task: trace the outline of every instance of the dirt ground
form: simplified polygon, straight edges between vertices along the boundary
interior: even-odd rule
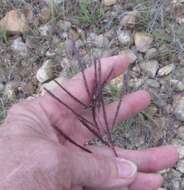
[[[15,10],[20,10],[26,17],[30,29],[25,32],[11,34],[1,29],[0,32],[0,123],[2,123],[8,109],[12,104],[21,100],[41,93],[41,84],[37,77],[39,70],[45,62],[52,62],[54,69],[51,79],[61,76],[64,78],[69,78],[79,71],[76,65],[76,61],[72,58],[70,40],[75,41],[77,48],[79,48],[88,66],[91,54],[97,57],[105,57],[118,54],[127,48],[132,50],[136,54],[138,59],[130,68],[128,73],[129,81],[128,90],[131,92],[141,89],[145,89],[149,91],[152,97],[152,102],[149,108],[135,117],[125,122],[113,131],[113,135],[114,143],[121,147],[132,149],[140,149],[169,144],[174,144],[179,146],[181,155],[180,160],[176,167],[162,172],[166,180],[163,189],[168,190],[180,190],[184,189],[184,86],[184,63],[183,59],[184,55],[184,2],[181,0],[116,0],[111,6],[105,5],[103,1],[95,0],[88,0],[84,1],[80,0],[56,0],[52,1],[46,0],[0,0],[0,19],[4,18],[8,11]],[[153,41],[145,51],[140,51],[136,45],[135,36],[137,32],[142,33],[149,36]],[[120,89],[120,84],[119,79],[115,79],[106,89],[106,93],[110,99],[117,99]],[[135,14],[131,19],[131,23],[127,23],[125,18],[133,10]],[[13,46],[17,41],[21,42],[18,46]]]

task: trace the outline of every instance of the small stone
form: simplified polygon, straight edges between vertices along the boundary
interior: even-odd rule
[[[149,60],[154,59],[158,57],[158,52],[156,48],[152,48],[150,49],[146,52],[145,59]]]
[[[109,41],[107,37],[106,37],[102,34],[97,36],[96,36],[95,40],[95,44],[97,48],[107,48],[109,44]]]
[[[73,41],[69,39],[65,41],[64,48],[65,48],[65,52],[67,55],[72,57],[74,54],[74,47],[75,45]]]
[[[120,25],[127,28],[134,28],[136,23],[136,20],[139,15],[138,11],[128,11],[130,12],[126,12],[123,16],[120,21]]]
[[[178,138],[174,138],[171,143],[173,145],[178,147],[183,146],[184,146],[184,141]]]
[[[149,113],[147,114],[153,116],[154,115],[158,112],[158,108],[157,107],[152,105],[153,106],[149,106],[146,110],[146,113]]]
[[[0,83],[0,93],[3,92],[5,86],[4,85],[1,81]]]
[[[50,58],[54,57],[55,55],[56,57],[56,52],[52,50],[48,50],[45,55]]]
[[[103,4],[106,6],[111,6],[117,3],[117,0],[103,0]]]
[[[48,22],[50,20],[51,16],[51,11],[49,7],[43,7],[41,10],[39,15],[42,21],[44,22]]]
[[[30,82],[25,83],[22,88],[25,95],[29,95],[29,96],[33,94],[34,94],[35,90],[34,82],[30,81]]]
[[[169,75],[171,72],[175,70],[175,65],[174,64],[170,64],[166,66],[161,68],[160,70],[159,68],[158,75],[159,77],[160,75],[160,77]]]
[[[177,91],[184,91],[184,83],[178,80],[171,79],[170,82],[173,88]]]
[[[60,20],[57,24],[57,25],[61,31],[67,32],[71,29],[72,25],[71,22],[62,20]]]
[[[136,61],[137,59],[137,57],[135,53],[133,53],[135,52],[129,49],[126,49],[124,50],[119,53],[120,55],[124,55],[128,56],[132,63]]]
[[[114,50],[108,49],[104,50],[100,48],[93,48],[92,51],[95,58],[101,58],[108,57],[112,56],[113,52],[112,51]]]
[[[118,39],[120,43],[124,46],[130,46],[133,40],[132,41],[132,37],[129,31],[124,31],[126,30],[122,31],[119,31],[118,34]]]
[[[184,159],[184,146],[181,145],[177,145],[177,150],[179,154],[179,159]]]
[[[49,5],[55,5],[56,6],[61,4],[65,1],[63,0],[42,0],[45,2]]]
[[[155,77],[156,74],[159,68],[159,64],[158,61],[154,60],[149,60],[151,61],[146,61],[141,63],[140,66],[143,71],[149,75],[147,76],[153,77],[151,78]]]
[[[4,96],[10,101],[15,101],[16,99],[16,92],[19,86],[20,85],[16,82],[12,81],[12,82],[7,83],[4,90]]]
[[[140,32],[137,32],[134,37],[135,45],[138,51],[143,52],[143,53],[147,51],[151,46],[153,41],[153,38],[144,33]]]
[[[69,38],[72,40],[76,41],[80,38],[80,34],[77,30],[71,29],[69,31]]]
[[[132,71],[139,75],[141,72],[140,66],[136,65],[132,68]]]
[[[42,83],[48,81],[46,80],[50,80],[56,77],[56,72],[55,74],[56,68],[56,66],[53,61],[49,59],[50,60],[46,60],[43,64],[41,68],[37,71],[36,77],[38,81]]]
[[[164,94],[159,94],[159,96],[157,95],[158,96],[154,95],[153,98],[153,103],[159,107],[159,108],[163,108],[164,106],[164,110],[167,106],[169,104],[167,103],[168,97]]]
[[[21,38],[18,38],[14,40],[11,46],[12,49],[19,54],[24,57],[27,56],[28,52],[28,49],[26,45],[22,40]]]
[[[174,113],[177,119],[181,121],[184,121],[184,97],[183,97],[176,103],[175,112]]]
[[[137,78],[129,80],[129,84],[128,82],[129,87],[136,89],[137,89],[143,85],[144,81],[144,79],[140,79]]]
[[[49,25],[48,24],[40,26],[38,30],[39,30],[41,36],[47,36],[51,33],[52,27]]]
[[[177,165],[176,167],[177,169],[178,170],[182,173],[184,173],[184,160],[180,160]]]
[[[33,23],[34,17],[33,8],[30,4],[26,4],[24,8],[23,7],[23,11],[22,11],[26,18],[28,22],[29,23]]]
[[[157,81],[152,79],[148,79],[146,82],[147,85],[152,88],[159,88],[160,87],[160,83]]]
[[[79,41],[78,39],[75,43],[76,48],[79,49],[85,47],[85,42],[84,41],[79,39]]]
[[[122,82],[123,80],[122,76],[119,76],[115,78],[110,82],[110,85],[116,89],[118,91],[122,89],[123,82]]]
[[[172,4],[175,6],[183,5],[181,4],[184,3],[184,0],[172,0]]]
[[[89,35],[87,37],[87,42],[90,46],[91,45],[93,44],[94,46],[94,42],[97,36],[97,34],[92,32],[93,33],[89,33]]]
[[[5,17],[0,20],[0,29],[1,29],[13,34],[22,33],[26,32],[26,30],[27,32],[29,28],[28,26],[28,22],[24,14],[22,13],[18,10],[12,10],[7,13]]]
[[[178,130],[178,135],[180,138],[184,140],[184,126],[181,126]]]
[[[87,39],[87,43],[91,46],[94,47],[94,46],[98,48],[107,48],[109,45],[109,41],[107,37],[103,34],[99,35],[96,35],[96,33],[90,33]]]

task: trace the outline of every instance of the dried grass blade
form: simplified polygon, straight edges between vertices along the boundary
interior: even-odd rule
[[[84,151],[90,153],[91,153],[93,152],[89,150],[76,142],[62,131],[63,130],[58,127],[53,125],[54,129],[60,134],[67,140],[72,144]]]
[[[98,133],[98,132],[93,129],[90,125],[92,125],[94,128],[94,124],[86,119],[87,118],[82,117],[81,115],[77,113],[69,106],[61,100],[51,92],[48,89],[44,88],[49,95],[59,102],[59,103],[63,105],[72,112],[85,127],[96,137],[103,143],[104,143],[104,144],[109,146],[109,144],[104,140],[103,139]]]
[[[61,104],[63,105],[75,115],[76,117],[81,119],[82,120],[83,120],[93,126],[94,126],[94,124],[86,119],[86,118],[83,117],[75,111],[69,106],[60,99],[47,89],[44,87],[44,89],[47,93]]]
[[[64,86],[60,84],[57,80],[54,80],[55,83],[65,92],[72,98],[81,105],[85,107],[85,108],[89,107],[81,101],[73,95],[65,88],[64,87]]]

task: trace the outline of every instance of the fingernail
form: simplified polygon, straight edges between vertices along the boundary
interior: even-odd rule
[[[127,160],[123,159],[121,159],[117,158],[116,160],[118,171],[119,177],[122,178],[129,178],[133,177],[136,173],[137,172],[137,168],[135,164]]]
[[[133,52],[134,51],[128,50],[126,50],[121,53],[128,57],[130,63],[132,63],[136,61],[137,57]]]

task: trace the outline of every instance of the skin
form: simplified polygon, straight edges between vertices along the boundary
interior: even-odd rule
[[[22,102],[15,105],[9,110],[8,115],[0,131],[0,189],[8,190],[12,189],[17,190],[49,190],[72,189],[76,190],[87,189],[103,189],[140,190],[156,190],[163,184],[163,178],[158,173],[160,170],[174,166],[178,159],[178,154],[175,147],[168,146],[138,151],[134,151],[117,148],[118,158],[115,158],[113,153],[109,148],[100,146],[87,146],[93,153],[91,154],[87,153],[74,146],[57,133],[53,126],[54,125],[60,128],[69,136],[77,142],[83,145],[90,140],[93,136],[77,119],[66,107],[60,104],[47,93],[44,96]],[[150,103],[150,95],[145,91],[137,91],[123,98],[123,102],[117,120],[117,124],[133,116],[147,107]],[[127,53],[123,55],[102,59],[102,78],[105,79],[113,67],[113,74],[109,80],[119,75],[126,70],[129,64],[134,61],[131,55]],[[85,89],[81,73],[64,83],[65,88],[81,100],[85,105],[89,104],[90,99]],[[75,101],[59,88],[56,88],[53,93],[74,109],[78,113],[91,120],[92,116],[91,111],[84,111],[83,107]],[[90,68],[85,71],[87,80],[91,94],[94,84],[94,68]],[[113,114],[116,108],[117,102],[106,105],[108,123],[111,124],[113,120]],[[98,120],[103,134],[105,125],[100,111]]]

